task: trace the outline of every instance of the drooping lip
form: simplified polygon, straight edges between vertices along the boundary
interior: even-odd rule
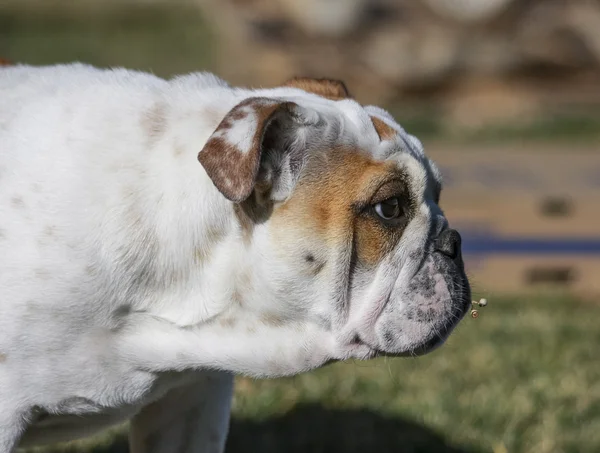
[[[372,352],[373,356],[380,357],[419,357],[430,353],[437,349],[444,344],[450,335],[467,313],[470,305],[470,296],[468,301],[462,304],[462,310],[460,314],[453,319],[445,323],[440,327],[434,331],[430,338],[428,338],[419,344],[402,351],[388,351],[372,345],[365,341],[357,334],[356,341],[368,347]]]
[[[431,327],[431,333],[420,342],[407,345],[401,351],[392,351],[383,349],[379,346],[380,342],[375,331],[375,325],[381,314],[390,301],[392,295],[391,291],[382,291],[376,299],[376,303],[371,305],[361,314],[361,318],[368,321],[354,326],[346,333],[353,336],[351,343],[368,348],[371,356],[402,357],[415,357],[424,355],[432,352],[444,344],[453,331],[468,313],[471,306],[471,290],[469,282],[463,268],[459,266],[454,272],[441,273],[451,281],[446,280],[451,295],[451,313],[447,312],[444,320]],[[454,299],[456,296],[459,300]]]
[[[444,333],[446,334],[441,333],[435,335],[419,346],[402,351],[394,352],[386,351],[373,346],[361,341],[361,343],[365,345],[371,349],[373,356],[378,357],[416,357],[425,355],[440,347],[446,340],[451,332]]]
[[[470,293],[462,305],[462,310],[460,314],[453,319],[443,324],[432,337],[416,348],[408,352],[407,356],[421,356],[432,352],[444,344],[453,331],[464,318],[468,312],[468,309],[470,305]]]
[[[437,334],[420,345],[413,348],[409,348],[403,351],[392,352],[366,345],[373,350],[373,355],[377,357],[390,357],[394,358],[407,357],[419,357],[430,353],[437,349],[445,343],[450,334],[451,329],[447,332]]]

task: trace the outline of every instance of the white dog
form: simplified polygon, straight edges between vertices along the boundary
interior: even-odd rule
[[[222,452],[227,437],[233,374],[268,377],[298,374],[336,360],[423,354],[442,344],[470,306],[470,292],[460,252],[460,235],[449,226],[439,206],[440,176],[417,139],[407,134],[388,113],[376,107],[364,107],[349,97],[342,82],[298,78],[279,88],[254,90],[233,88],[211,74],[196,73],[166,81],[149,74],[124,70],[103,70],[76,64],[47,67],[15,66],[0,69],[0,453],[12,452],[17,446],[80,438],[130,418],[132,452]]]

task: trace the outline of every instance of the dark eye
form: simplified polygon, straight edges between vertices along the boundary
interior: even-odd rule
[[[385,200],[381,202],[374,205],[374,209],[378,216],[385,220],[390,220],[398,218],[402,215],[402,211],[398,197],[394,197]]]

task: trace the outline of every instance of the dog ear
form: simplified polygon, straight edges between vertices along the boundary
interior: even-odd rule
[[[351,97],[346,86],[342,81],[329,79],[319,79],[303,77],[296,77],[287,82],[282,86],[287,86],[301,89],[308,92],[313,93],[332,100],[339,100],[349,98]]]
[[[376,131],[381,141],[390,140],[394,139],[399,133],[395,130],[384,121],[382,119],[375,116],[370,116],[371,120]]]
[[[267,98],[254,97],[245,100],[234,107],[220,123],[198,155],[199,161],[218,190],[229,200],[240,203],[248,199],[258,185],[263,193],[268,191],[271,199],[280,200],[289,195],[301,167],[303,155],[295,144],[301,128],[317,122],[319,117],[316,112],[300,107],[296,103]]]

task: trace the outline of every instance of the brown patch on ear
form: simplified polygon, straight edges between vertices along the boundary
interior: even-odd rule
[[[388,125],[382,120],[376,117],[371,116],[371,119],[375,129],[381,141],[394,139],[398,133],[393,128]]]
[[[240,203],[248,198],[253,191],[259,170],[263,138],[269,125],[278,112],[292,109],[295,104],[291,102],[279,102],[264,98],[251,98],[242,102],[232,109],[220,123],[198,155],[198,159],[217,188],[226,198],[236,203]],[[227,133],[233,128],[235,123],[241,121],[247,121],[246,125],[248,134],[253,134],[248,149],[241,149],[239,143],[235,143],[228,140]],[[252,114],[255,118],[247,119]]]
[[[325,98],[332,100],[339,100],[349,98],[351,97],[344,83],[338,80],[324,79],[319,79],[300,77],[296,77],[287,82],[282,86],[287,86],[301,89],[310,93],[316,94]]]

